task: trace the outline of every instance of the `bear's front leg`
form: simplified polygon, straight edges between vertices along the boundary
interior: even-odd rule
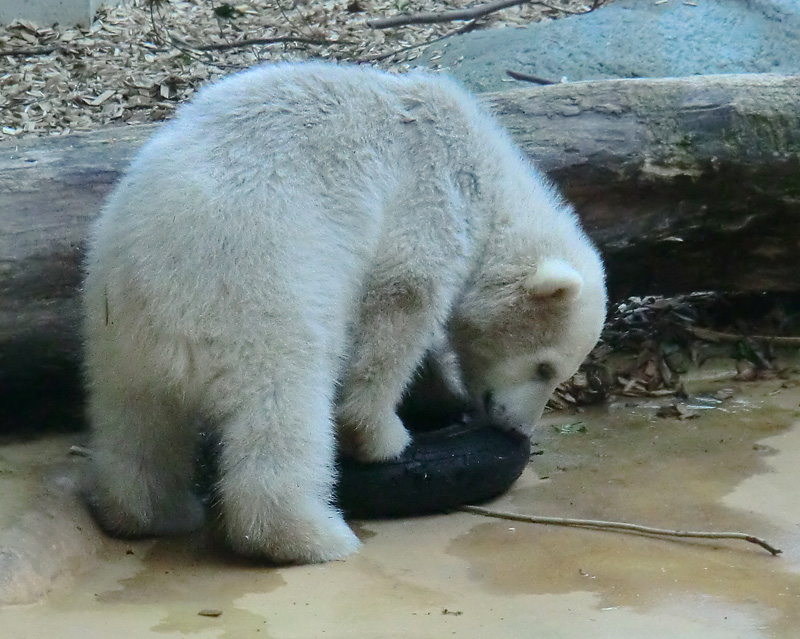
[[[437,326],[435,296],[424,282],[412,279],[380,286],[374,285],[362,303],[360,322],[355,335],[354,346],[342,387],[337,410],[340,444],[345,453],[363,462],[378,462],[398,457],[411,441],[410,435],[396,414],[395,410],[410,379],[431,344]]]
[[[283,365],[261,367],[257,374],[262,382],[254,386],[251,375],[242,375],[225,384],[226,403],[230,406],[229,417],[220,423],[221,442],[218,499],[225,535],[230,546],[239,553],[283,563],[311,563],[340,559],[356,551],[361,544],[333,505],[335,439],[331,414],[332,376],[313,372],[315,365],[301,360],[291,371],[287,365],[289,358],[275,358],[283,361]]]

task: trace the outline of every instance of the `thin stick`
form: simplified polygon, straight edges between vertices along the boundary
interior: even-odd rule
[[[556,7],[544,2],[532,0],[500,0],[466,9],[449,11],[412,14],[404,14],[382,19],[368,21],[367,25],[372,28],[382,29],[413,24],[429,24],[465,20],[472,20],[509,7],[530,3],[546,7],[552,10],[560,11],[565,13],[574,14],[578,13],[560,7]]]
[[[386,53],[378,54],[354,60],[355,62],[360,63],[379,61],[392,57],[420,47],[431,45],[453,36],[469,32],[477,26],[478,19],[469,22],[465,25],[436,38],[423,42],[399,48]]]
[[[302,32],[302,29],[297,27],[294,23],[291,18],[283,7],[280,1],[276,3],[279,10],[284,18],[289,24],[292,28],[298,31]],[[302,20],[309,29],[313,29],[306,19],[304,14],[298,10],[295,2],[292,2],[292,9],[298,12]]]
[[[281,37],[263,38],[254,38],[234,42],[211,44],[204,44],[192,45],[186,42],[186,46],[199,51],[220,51],[258,45],[269,45],[283,43],[294,43],[316,45],[351,44],[351,42],[339,40],[335,41],[322,38],[313,38],[298,36],[279,36]]]
[[[45,55],[61,49],[63,47],[57,46],[43,46],[45,47],[40,47],[25,49],[14,49],[0,50],[0,57],[7,56],[24,56],[28,57],[32,56]]]
[[[525,73],[510,70],[506,70],[506,74],[510,77],[517,80],[522,81],[530,82],[541,85],[550,85],[558,83],[556,81]]]
[[[498,518],[529,523],[611,530],[627,531],[659,536],[706,539],[738,539],[759,545],[774,556],[779,554],[783,551],[776,548],[761,538],[738,532],[699,532],[663,529],[621,522],[594,520],[524,515],[493,510],[478,506],[461,506],[458,510],[469,513]]]

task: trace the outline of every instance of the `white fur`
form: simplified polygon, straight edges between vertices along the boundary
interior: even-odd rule
[[[444,77],[419,74],[396,76],[369,69],[311,63],[259,67],[207,87],[141,150],[93,229],[85,288],[87,367],[94,441],[92,500],[105,527],[122,534],[156,534],[188,531],[202,524],[203,514],[190,488],[198,419],[216,427],[221,439],[219,497],[224,529],[234,550],[279,561],[310,562],[344,558],[360,544],[331,503],[336,439],[352,454],[371,462],[396,457],[410,439],[394,408],[425,353],[448,342],[458,359],[468,391],[509,427],[525,429],[534,423],[555,384],[571,375],[597,338],[604,318],[605,294],[601,262],[566,205],[468,94]],[[545,360],[556,376],[543,380],[537,377]]]

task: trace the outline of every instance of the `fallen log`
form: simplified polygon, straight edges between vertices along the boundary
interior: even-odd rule
[[[484,97],[521,147],[564,190],[605,255],[612,298],[633,294],[674,293],[697,290],[796,291],[800,286],[800,76],[734,75],[652,80],[616,80],[529,87]],[[0,422],[15,430],[25,424],[39,427],[55,416],[58,425],[80,420],[78,370],[80,358],[78,291],[81,279],[81,263],[88,225],[136,150],[160,125],[146,125],[49,138],[36,138],[0,143]],[[65,415],[64,405],[76,408]]]
[[[493,95],[490,103],[519,145],[544,169],[576,207],[589,232],[602,249],[607,266],[612,297],[645,294],[669,294],[705,290],[760,291],[797,291],[800,285],[800,76],[729,75],[653,80],[616,80],[553,85]]]

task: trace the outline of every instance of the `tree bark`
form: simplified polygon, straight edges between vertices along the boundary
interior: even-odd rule
[[[696,290],[797,291],[800,284],[800,76],[736,75],[653,80],[615,80],[528,87],[483,97],[519,145],[562,188],[605,256],[612,299],[631,294],[674,293]],[[39,426],[56,414],[59,425],[65,422],[62,400],[72,403],[80,395],[78,377],[81,262],[89,223],[136,150],[160,125],[145,125],[58,137],[25,139],[0,144],[0,423],[18,429],[21,401],[27,406],[24,421]],[[78,410],[70,418],[80,421]]]
[[[89,223],[96,217],[105,198],[139,146],[157,127],[146,126],[115,129],[50,138],[32,138],[0,144],[0,432],[69,427],[82,422],[80,374],[81,348],[79,337],[81,265]]]
[[[730,75],[652,80],[616,80],[553,85],[492,95],[489,102],[521,148],[547,172],[577,209],[590,235],[603,250],[612,297],[658,293],[669,294],[701,290],[798,291],[800,282],[800,76]]]

